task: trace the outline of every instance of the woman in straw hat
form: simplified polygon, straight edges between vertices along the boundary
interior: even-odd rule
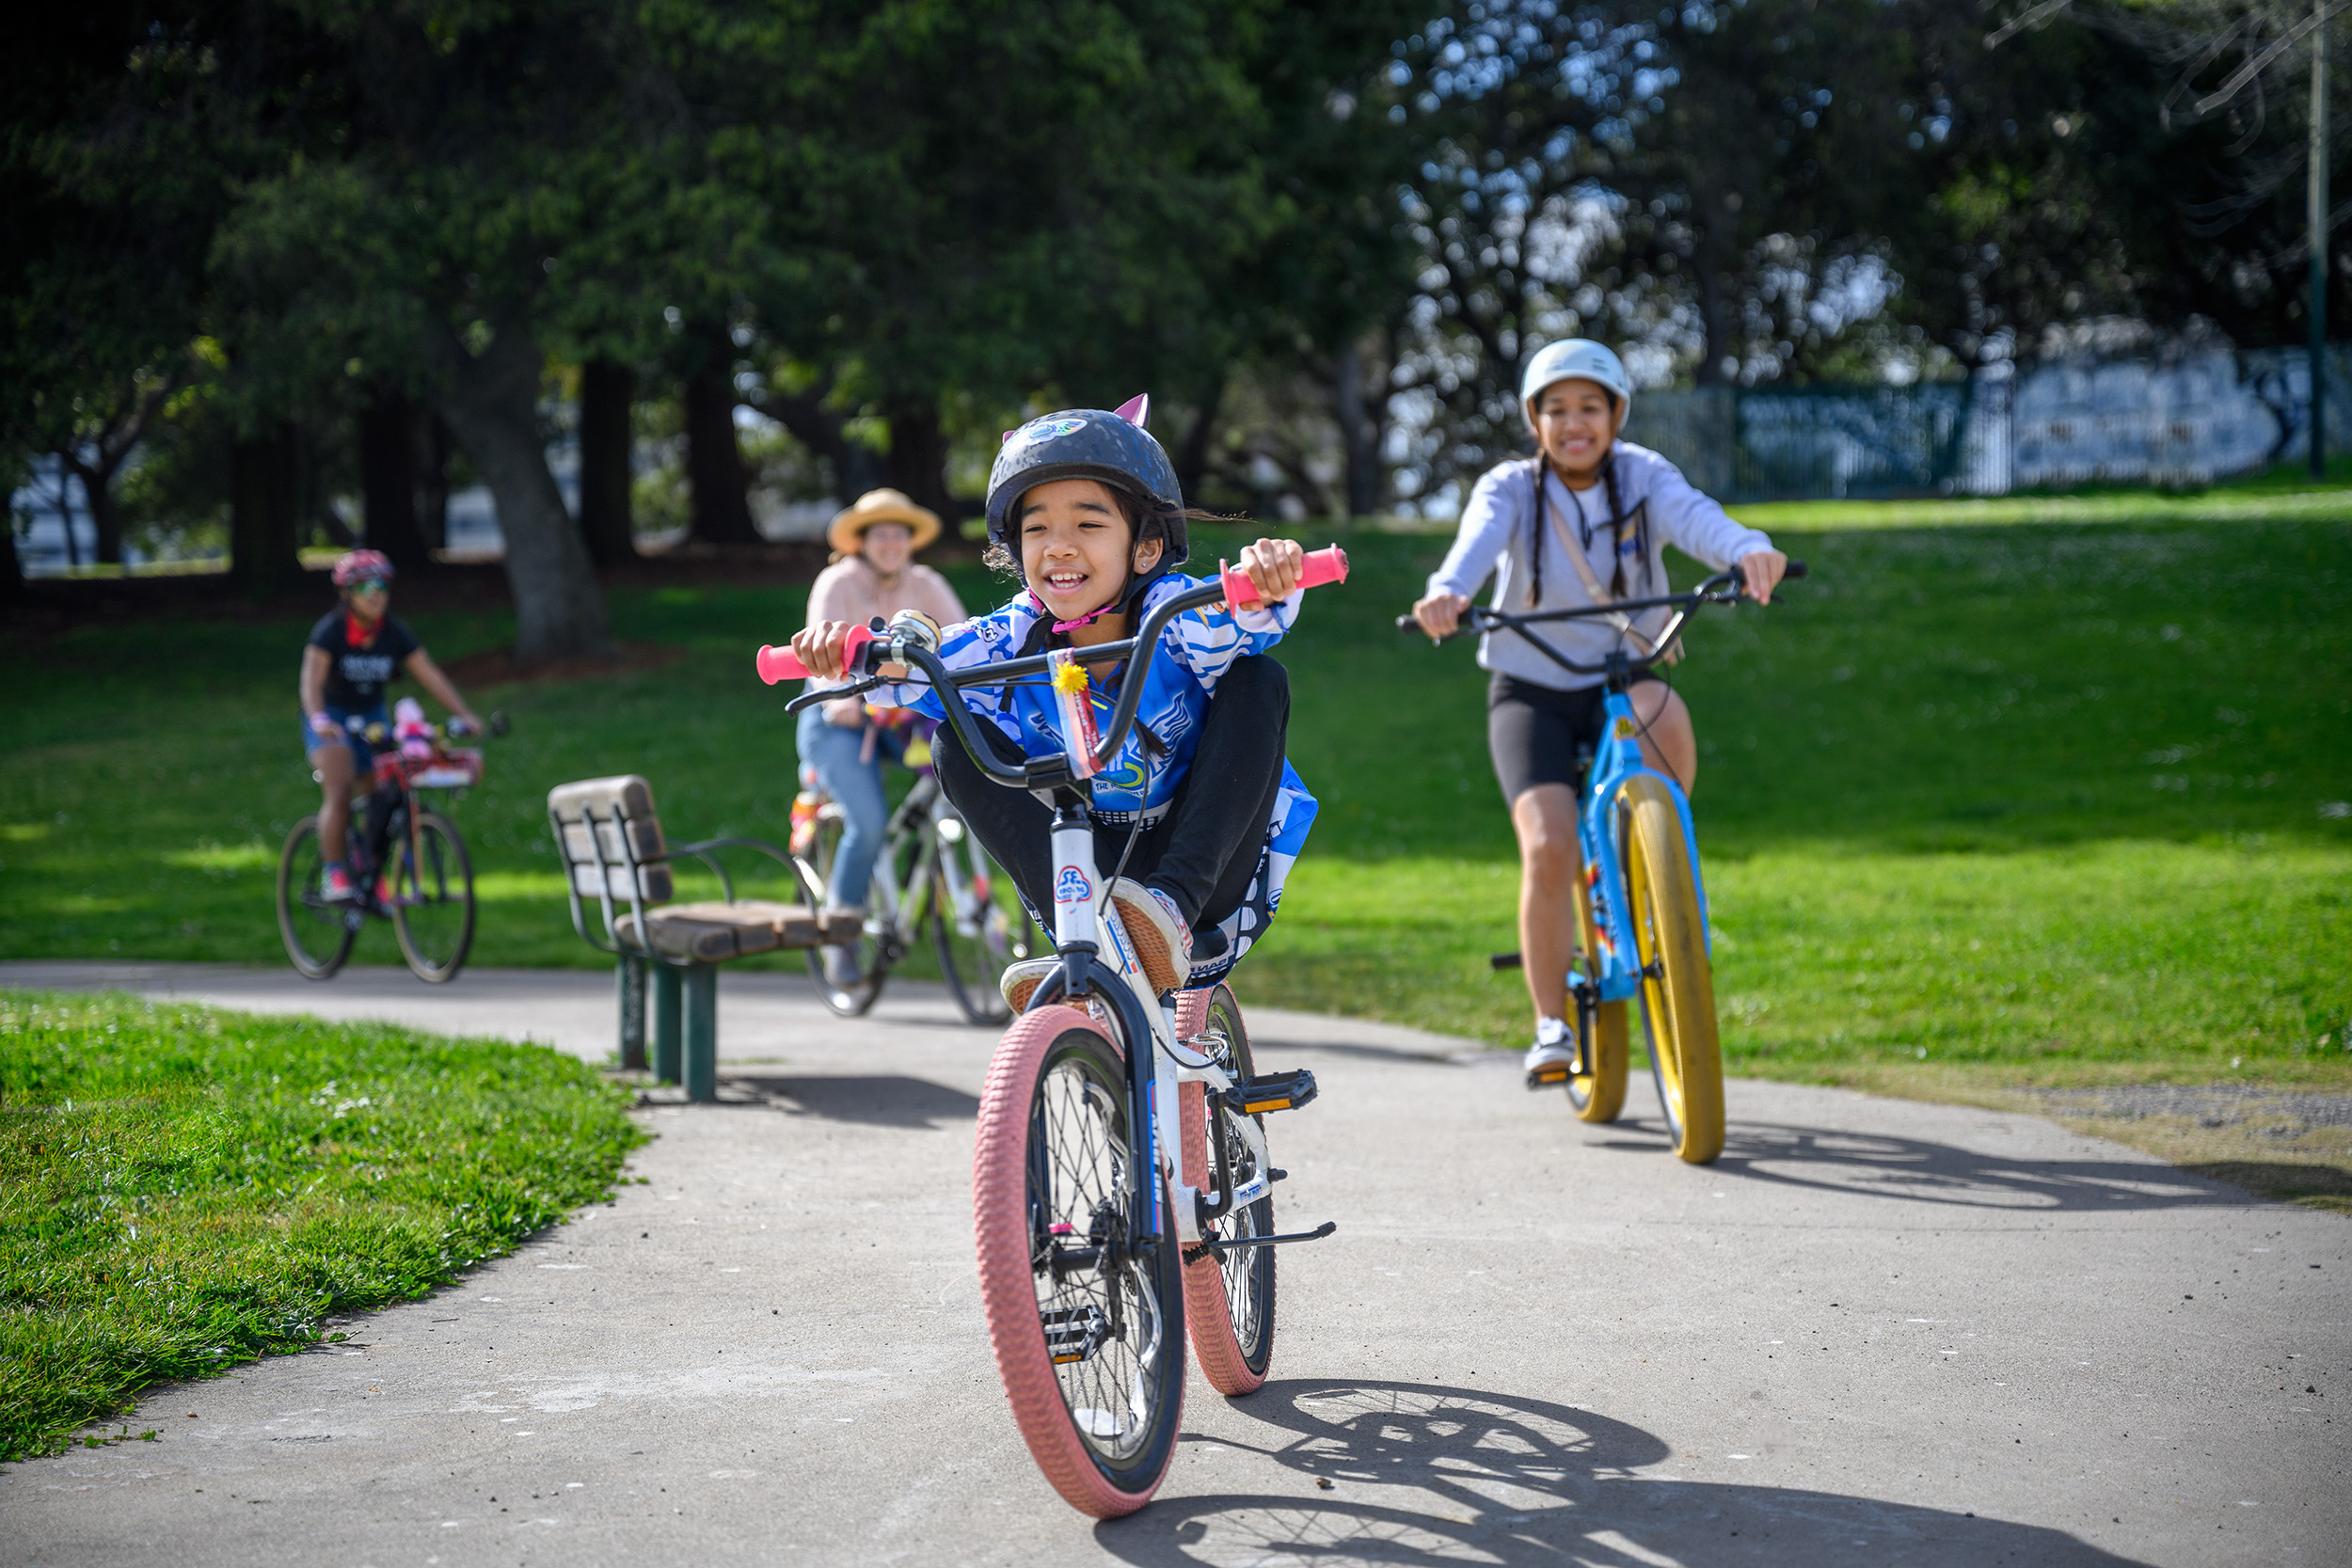
[[[835,516],[827,531],[833,560],[811,587],[806,622],[811,627],[831,621],[862,625],[878,616],[885,622],[903,609],[920,611],[944,626],[964,621],[967,615],[948,582],[934,570],[913,562],[914,554],[937,538],[942,527],[937,515],[895,488],[870,490]],[[812,781],[841,807],[845,828],[826,896],[830,907],[863,910],[874,863],[883,846],[888,815],[882,766],[901,752],[903,731],[875,724],[862,696],[824,702],[803,711],[797,736],[803,784]],[[853,948],[824,949],[827,980],[843,988],[860,981]],[[811,689],[844,684],[840,681],[811,680]]]

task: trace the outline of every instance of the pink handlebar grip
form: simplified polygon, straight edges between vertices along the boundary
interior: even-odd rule
[[[1342,546],[1334,545],[1322,549],[1306,552],[1302,564],[1300,587],[1305,589],[1345,580],[1348,571],[1347,558]],[[1238,609],[1254,608],[1258,602],[1258,591],[1242,570],[1228,566],[1220,560],[1219,572],[1229,608]]]
[[[787,645],[763,645],[756,656],[755,666],[758,675],[766,684],[772,685],[787,680],[807,678],[810,673]],[[869,626],[851,627],[847,639],[846,662],[853,662],[866,644],[873,641],[875,635]]]

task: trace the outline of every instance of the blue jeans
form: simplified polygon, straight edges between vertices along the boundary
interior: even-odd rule
[[[826,895],[829,905],[864,909],[874,866],[884,846],[889,812],[882,773],[883,761],[898,750],[888,736],[879,737],[871,761],[861,761],[866,731],[828,723],[819,704],[803,711],[799,718],[797,748],[803,769],[813,768],[819,787],[841,808],[845,827]]]

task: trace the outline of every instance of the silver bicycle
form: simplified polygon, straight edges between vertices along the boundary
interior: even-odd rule
[[[855,986],[836,986],[827,975],[821,948],[808,950],[809,968],[828,1006],[842,1017],[861,1016],[874,1005],[893,970],[916,949],[928,930],[946,987],[965,1018],[976,1025],[1000,1025],[1011,1016],[998,985],[1006,967],[1034,955],[1039,940],[1005,877],[944,796],[924,750],[910,746],[907,759],[917,777],[887,822],[884,850],[876,862],[866,901],[866,916],[855,953],[859,978]],[[846,824],[839,803],[812,790],[795,801],[791,852],[813,904],[823,904]]]

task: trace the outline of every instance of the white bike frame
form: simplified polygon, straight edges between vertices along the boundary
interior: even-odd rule
[[[1204,1202],[1217,1215],[1232,1212],[1263,1197],[1271,1187],[1271,1160],[1262,1129],[1254,1117],[1234,1121],[1254,1158],[1255,1176],[1227,1196],[1185,1184],[1175,1152],[1182,1148],[1180,1085],[1200,1082],[1209,1101],[1209,1126],[1216,1128],[1216,1101],[1237,1086],[1225,1066],[1176,1037],[1174,997],[1154,994],[1120,919],[1109,910],[1106,887],[1095,860],[1092,829],[1081,823],[1053,829],[1055,940],[1058,952],[1091,954],[1102,959],[1130,990],[1151,1025],[1151,1037],[1129,1047],[1151,1051],[1150,1076],[1153,1144],[1181,1241],[1190,1246],[1203,1241],[1200,1219]]]

